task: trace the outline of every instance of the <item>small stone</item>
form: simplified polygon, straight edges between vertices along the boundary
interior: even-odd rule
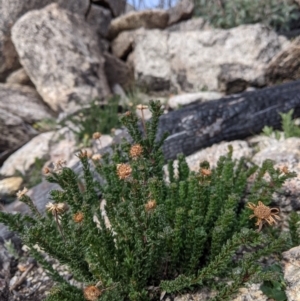
[[[23,182],[23,179],[20,177],[11,177],[0,180],[0,196],[12,196],[20,189]]]

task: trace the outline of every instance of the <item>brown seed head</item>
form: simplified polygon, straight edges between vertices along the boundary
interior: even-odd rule
[[[117,174],[120,179],[124,179],[128,178],[131,174],[132,173],[132,169],[130,165],[125,163],[120,163],[122,164],[117,164]]]
[[[77,213],[73,215],[73,219],[75,223],[79,223],[83,221],[84,217],[84,216],[82,212],[77,212]]]
[[[211,174],[211,170],[209,169],[202,168],[200,171],[202,175],[206,176],[210,176]]]
[[[157,204],[155,200],[149,200],[145,206],[146,211],[148,211],[152,210],[156,208]]]
[[[22,191],[20,190],[18,191],[16,195],[17,195],[17,198],[20,199],[28,192],[28,190],[25,186]]]
[[[48,174],[52,172],[51,171],[48,167],[45,167],[43,171],[44,171],[44,174]]]
[[[101,133],[100,132],[97,132],[93,133],[93,139],[96,139],[94,140],[99,139],[101,138]]]
[[[281,169],[282,173],[287,174],[289,173],[288,167],[287,166],[283,166]]]
[[[132,145],[130,151],[130,156],[135,159],[141,156],[141,155],[143,151],[143,149],[141,145],[139,144],[134,144],[136,145]]]
[[[57,214],[59,215],[63,213],[68,210],[68,208],[67,204],[63,203],[54,203],[48,202],[46,206],[47,210],[48,211],[52,213],[53,215]]]
[[[92,301],[96,301],[101,294],[102,293],[100,289],[99,290],[96,286],[90,285],[92,286],[89,286],[85,288],[84,289],[84,296],[86,300]]]

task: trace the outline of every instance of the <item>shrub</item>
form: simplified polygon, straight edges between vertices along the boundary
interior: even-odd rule
[[[133,113],[127,112],[120,118],[134,140],[133,146],[126,142],[115,147],[112,155],[106,154],[100,160],[89,161],[86,152],[80,152],[78,156],[82,162],[84,186],[81,177],[62,165],[47,176],[48,181],[59,184],[62,190],[52,190],[51,195],[52,203],[48,203],[45,217],[38,211],[33,202],[23,191],[18,193],[19,198],[31,208],[33,216],[0,212],[0,221],[19,233],[25,244],[31,248],[31,252],[57,283],[48,297],[47,301],[76,300],[102,300],[115,301],[126,300],[135,301],[158,300],[163,291],[170,293],[182,292],[190,288],[212,287],[219,292],[212,300],[228,300],[248,281],[274,280],[274,274],[263,269],[258,260],[281,252],[291,245],[291,236],[277,233],[266,223],[265,216],[260,220],[265,224],[261,232],[255,231],[256,226],[250,216],[254,211],[248,209],[259,204],[270,205],[274,191],[282,186],[285,180],[296,175],[275,170],[271,161],[265,161],[261,168],[254,165],[249,167],[245,159],[235,162],[232,158],[232,147],[227,155],[220,158],[216,168],[210,168],[208,162],[201,162],[199,173],[190,171],[183,155],[178,155],[178,171],[174,169],[172,160],[168,164],[168,180],[163,170],[164,160],[161,147],[167,135],[157,142],[156,135],[159,118],[163,111],[159,102],[150,102],[150,109],[153,115],[151,121],[143,122],[144,132],[139,132],[138,119]],[[69,267],[75,279],[85,285],[83,291],[71,285],[58,274],[36,248],[36,244],[47,253]],[[91,162],[104,180],[104,184],[96,182],[90,167]],[[109,224],[100,208],[100,195],[106,202],[105,209]],[[255,175],[255,179],[248,192],[246,188],[248,178]],[[245,207],[244,197],[251,204]]]
[[[106,105],[100,105],[97,100],[93,100],[89,107],[81,109],[74,114],[69,116],[61,121],[60,124],[62,126],[68,126],[75,134],[78,143],[84,146],[89,146],[91,142],[92,136],[94,132],[100,132],[103,134],[110,134],[112,129],[120,126],[119,118],[118,114],[123,112],[126,110],[119,105],[119,96],[113,96]]]
[[[263,129],[263,134],[270,137],[274,136],[278,141],[283,135],[284,140],[285,139],[292,137],[300,137],[300,128],[295,122],[292,117],[294,111],[292,108],[289,112],[285,113],[279,113],[281,118],[281,125],[283,133],[277,130],[274,130],[272,127],[266,126]]]
[[[231,28],[243,24],[263,23],[267,25],[271,26],[277,30],[285,30],[289,29],[291,21],[298,18],[297,10],[297,6],[286,0],[263,0],[265,1],[257,0],[195,0],[195,15],[203,17],[216,27],[225,28]]]

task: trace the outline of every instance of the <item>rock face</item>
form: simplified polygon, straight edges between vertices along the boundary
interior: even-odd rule
[[[60,8],[57,4],[52,4],[41,10],[35,10],[28,13],[19,19],[13,27],[12,32],[12,38],[22,64],[27,73],[34,84],[38,92],[54,111],[71,111],[77,108],[80,103],[87,103],[92,99],[97,97],[102,98],[108,95],[110,91],[104,73],[104,60],[98,49],[98,40],[93,30],[85,23],[83,18]]]
[[[179,108],[180,106],[184,106],[190,104],[194,102],[203,102],[221,98],[223,94],[216,92],[199,92],[197,93],[189,93],[181,94],[170,97],[168,101],[168,105],[170,108],[175,109]]]
[[[30,86],[34,86],[27,74],[24,68],[20,68],[9,75],[6,79],[6,83],[11,84],[25,85]]]
[[[225,64],[235,64],[248,72],[239,74],[239,80],[250,81],[249,85],[257,84],[261,85],[265,83],[264,77],[265,73],[265,68],[272,58],[287,46],[289,43],[286,38],[280,37],[273,31],[262,25],[256,24],[254,25],[244,25],[228,30],[212,30],[180,32],[170,32],[155,30],[149,30],[139,31],[135,39],[134,60],[135,78],[139,84],[145,85],[151,90],[167,90],[170,88],[177,91],[196,92],[204,88],[210,91],[217,91],[219,86],[218,77],[221,72],[222,68]]]
[[[120,84],[121,86],[125,88],[126,87],[132,83],[134,78],[133,73],[129,66],[126,63],[107,52],[105,54],[104,52],[105,62],[105,73],[109,84],[111,88],[116,84]]]
[[[97,5],[92,4],[90,10],[87,15],[86,19],[89,24],[93,27],[94,27],[100,39],[101,38],[105,38],[108,34],[109,25],[111,21],[112,17],[111,12],[107,9],[104,8]]]
[[[119,58],[123,59],[127,57],[129,53],[133,50],[133,45],[135,37],[135,30],[130,30],[132,31],[124,31],[122,32],[112,41],[111,46],[112,51],[113,55]]]
[[[0,170],[0,174],[4,176],[12,176],[18,170],[23,174],[31,168],[35,162],[35,158],[47,159],[49,155],[49,144],[55,132],[46,132],[35,137],[26,144],[11,155],[4,163]]]
[[[116,37],[119,33],[126,30],[130,30],[137,29],[142,27],[147,29],[151,29],[155,28],[164,29],[168,25],[169,15],[165,10],[152,9],[154,10],[134,11],[130,12],[115,19],[111,22],[109,30],[109,38],[112,39]]]
[[[284,278],[286,282],[287,285],[286,294],[289,301],[300,301],[300,293],[299,295],[300,289],[300,246],[293,248],[288,251],[283,253],[283,259],[285,264],[284,269]]]
[[[83,15],[87,9],[89,4],[89,0],[27,0],[29,1],[12,0],[8,1],[4,0],[0,0],[0,8],[1,6],[0,15],[0,82],[4,80],[7,75],[11,72],[21,67],[18,61],[18,57],[13,44],[10,36],[12,27],[17,20],[23,15],[27,12],[34,9],[39,9],[44,7],[51,3],[56,2],[63,8],[67,9],[74,13],[77,13]]]
[[[270,63],[267,68],[267,77],[269,84],[273,84],[300,79],[300,39],[298,36],[289,46],[288,48],[283,50],[276,56],[274,58]]]
[[[168,26],[179,22],[180,21],[188,19],[192,16],[194,8],[194,2],[191,0],[180,0],[176,5],[168,10],[169,16]]]
[[[53,114],[49,108],[43,104],[42,100],[38,94],[33,88],[24,86],[7,84],[0,84],[0,129],[1,127],[0,136],[0,162],[13,150],[30,140],[37,132],[30,126],[37,121],[47,118],[51,118]]]

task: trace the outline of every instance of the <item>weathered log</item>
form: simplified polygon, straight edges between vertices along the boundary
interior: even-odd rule
[[[169,136],[165,142],[163,148],[164,154],[166,159],[175,159],[178,153],[189,155],[196,151],[222,141],[230,141],[238,139],[243,139],[247,137],[261,132],[265,125],[279,128],[281,123],[281,118],[279,112],[285,113],[294,108],[294,117],[300,117],[300,81],[294,82],[230,96],[204,103],[193,104],[161,116],[159,124],[158,139],[166,132],[169,132]]]

